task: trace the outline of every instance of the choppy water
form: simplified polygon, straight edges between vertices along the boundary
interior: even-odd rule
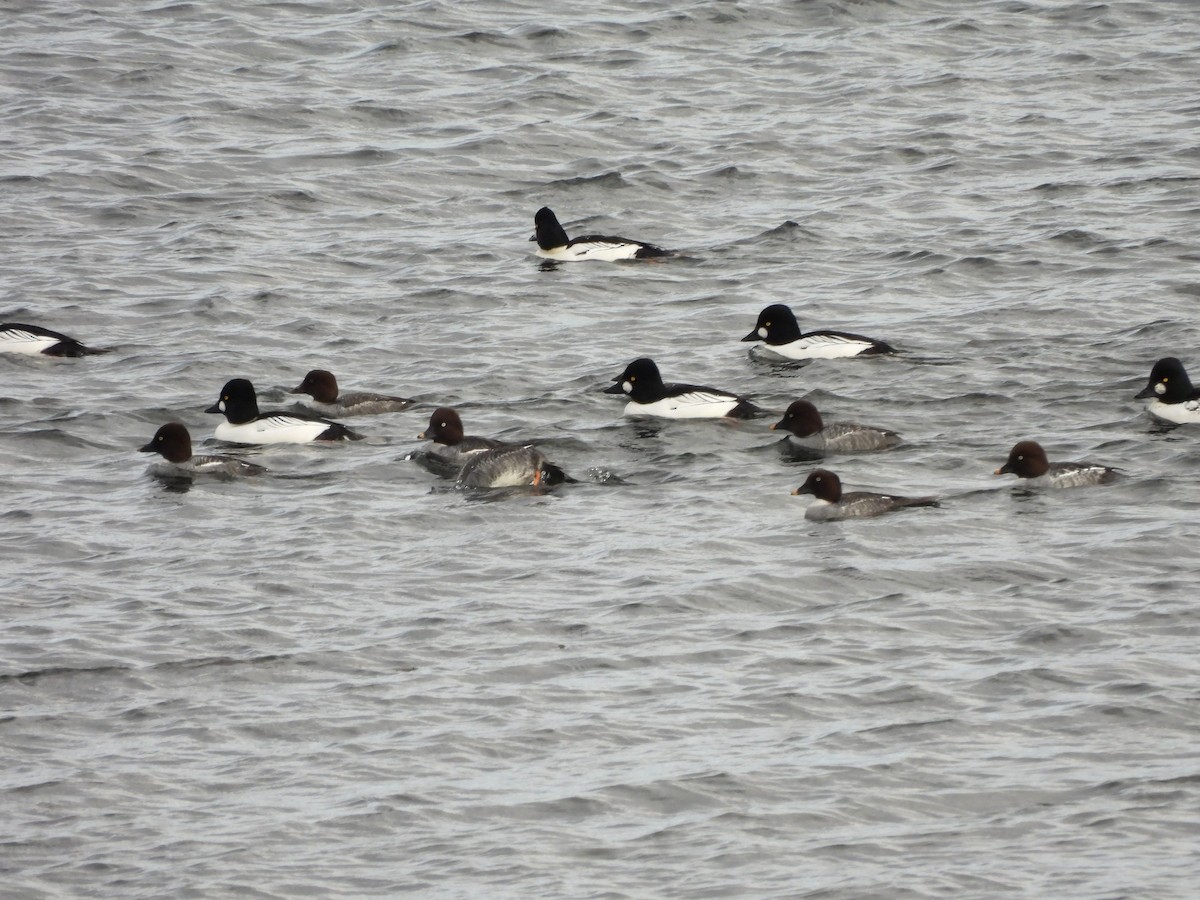
[[[814,2],[378,3],[357,8],[321,3],[10,4],[0,36],[0,319],[51,326],[115,352],[77,361],[0,358],[1,674],[0,872],[6,897],[118,896],[763,897],[1192,897],[1197,874],[1197,432],[1154,425],[1133,399],[1158,356],[1178,355],[1198,370],[1200,10],[1189,2]],[[737,389],[776,409],[807,395],[829,416],[897,428],[909,442],[892,453],[827,460],[851,487],[943,495],[943,507],[841,525],[811,525],[791,492],[813,464],[781,457],[765,424],[631,423],[601,389],[636,355],[655,356],[667,377]],[[134,450],[170,418],[207,437],[216,421],[202,412],[228,377],[248,376],[275,402],[313,366],[333,369],[345,386],[416,395],[423,407],[355,422],[371,437],[352,446],[273,448],[254,454],[273,474],[254,481],[162,485]],[[435,404],[457,405],[473,433],[535,440],[582,483],[488,502],[452,491],[407,457]],[[905,358],[775,369],[749,360],[739,339],[769,302],[791,303],[804,325],[862,331],[902,346]],[[688,252],[665,264],[539,266],[526,239],[544,203],[574,232],[619,232]],[[1020,438],[1039,439],[1056,459],[1095,458],[1129,473],[1116,486],[1029,496],[990,474]]]

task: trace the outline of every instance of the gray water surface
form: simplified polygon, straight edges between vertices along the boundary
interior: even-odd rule
[[[1200,9],[1188,2],[599,2],[217,3],[8,4],[0,37],[0,319],[50,326],[114,352],[74,361],[0,357],[0,709],[0,872],[6,897],[1001,897],[1192,898],[1200,789],[1196,576],[1198,431],[1156,425],[1134,399],[1157,357],[1177,355],[1199,375]],[[807,396],[829,417],[897,429],[907,442],[892,453],[824,459],[850,488],[940,495],[942,506],[847,524],[809,524],[794,489],[816,463],[783,455],[767,418],[743,424],[631,421],[603,387],[643,354],[672,378],[746,392],[772,411]],[[314,367],[332,369],[344,386],[418,397],[411,411],[354,420],[364,442],[245,451],[271,473],[249,481],[162,482],[136,451],[164,421],[182,420],[205,451],[217,418],[203,413],[227,378],[250,377],[270,407]],[[579,483],[483,496],[457,492],[410,458],[433,407],[458,407],[471,433],[536,442]],[[859,331],[900,346],[900,358],[776,367],[752,360],[740,340],[766,304],[790,303],[804,327]],[[619,233],[683,251],[665,263],[541,266],[528,239],[539,206],[554,207],[570,233]],[[991,474],[1018,439],[1038,439],[1055,459],[1095,459],[1127,473],[1115,486],[1033,494]]]

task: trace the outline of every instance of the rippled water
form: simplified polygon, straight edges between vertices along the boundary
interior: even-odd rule
[[[483,0],[472,3],[169,3],[68,11],[53,4],[10,4],[0,42],[0,319],[51,326],[115,352],[82,360],[0,359],[0,541],[3,595],[0,860],[6,896],[884,897],[1191,897],[1196,877],[1197,752],[1196,433],[1154,425],[1134,397],[1158,356],[1178,355],[1198,370],[1198,10],[1190,3],[600,2],[577,6]],[[773,410],[806,395],[828,416],[899,429],[908,443],[889,454],[826,459],[850,487],[941,494],[942,507],[847,524],[812,525],[791,492],[814,464],[781,455],[767,423],[630,422],[602,388],[639,355],[654,356],[667,378],[739,389]],[[312,367],[331,368],[345,386],[415,395],[421,407],[355,422],[370,438],[350,446],[269,448],[250,454],[272,474],[240,482],[159,483],[136,451],[165,420],[180,419],[203,441],[216,422],[202,412],[228,377],[250,377],[274,404]],[[462,495],[407,458],[438,404],[458,406],[471,433],[535,441],[581,482],[538,494]],[[770,302],[791,303],[803,325],[866,332],[904,348],[903,358],[777,368],[750,360],[740,338]],[[527,241],[538,206],[553,206],[570,232],[617,232],[686,251],[667,263],[540,266]],[[990,473],[1021,438],[1040,439],[1054,458],[1101,460],[1128,473],[1113,487],[1029,495]]]

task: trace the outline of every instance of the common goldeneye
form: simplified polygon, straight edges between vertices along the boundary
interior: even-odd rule
[[[1109,467],[1089,462],[1064,462],[1050,463],[1043,448],[1035,441],[1021,441],[1014,445],[1005,464],[995,470],[995,475],[1013,474],[1019,477],[1023,486],[1036,487],[1063,488],[1104,484],[1114,481],[1118,476],[1117,471]]]
[[[433,411],[427,429],[418,435],[418,439],[434,441],[433,447],[425,459],[426,467],[440,475],[456,475],[459,487],[503,487],[543,483],[554,484],[572,480],[556,465],[547,461],[544,455],[533,446],[508,443],[485,437],[465,435],[461,418],[455,409],[444,407]]]
[[[267,471],[265,467],[232,457],[219,455],[193,455],[190,435],[186,427],[179,423],[168,423],[159,428],[149,443],[139,449],[142,453],[158,453],[166,459],[170,466],[156,468],[161,474],[179,474],[183,475],[206,474],[233,476],[245,475],[250,476],[262,474]]]
[[[1147,386],[1136,395],[1135,399],[1153,398],[1146,408],[1150,414],[1164,421],[1181,424],[1200,423],[1200,391],[1193,387],[1182,363],[1177,358],[1167,357],[1157,361],[1153,367]]]
[[[456,462],[461,465],[469,455],[503,446],[503,442],[489,438],[465,435],[462,421],[458,413],[452,408],[442,407],[432,412],[427,429],[418,435],[418,439],[434,441],[431,453]]]
[[[656,363],[648,358],[639,358],[629,363],[624,372],[603,392],[613,394],[626,394],[630,399],[623,412],[627,416],[656,416],[670,418],[748,418],[765,412],[747,400],[729,392],[709,387],[678,383],[664,383]]]
[[[39,326],[15,323],[0,324],[0,352],[8,352],[26,355],[43,355],[59,357],[78,357],[107,353],[106,349],[91,348],[68,336]]]
[[[532,445],[506,445],[481,451],[468,455],[455,483],[460,487],[481,488],[501,488],[560,483],[568,479],[560,468],[549,462],[541,451]]]
[[[253,385],[248,379],[238,378],[228,381],[222,389],[217,402],[204,412],[223,414],[227,420],[216,427],[213,434],[217,439],[229,442],[249,444],[304,443],[315,441],[358,440],[363,436],[341,424],[309,414],[279,411],[260,413]]]
[[[792,310],[785,304],[773,304],[763,309],[754,328],[742,341],[764,341],[765,353],[791,360],[829,359],[892,354],[896,352],[889,344],[857,334],[827,330],[802,333]]]
[[[824,469],[817,469],[810,473],[803,485],[793,491],[792,495],[813,494],[817,500],[806,509],[805,518],[815,521],[825,521],[874,516],[905,507],[938,505],[936,497],[908,497],[859,491],[843,493],[840,480],[836,474]]]
[[[821,415],[811,401],[797,400],[790,404],[782,419],[771,426],[771,430],[783,430],[788,432],[787,440],[789,444],[813,450],[833,452],[865,452],[889,449],[901,443],[901,436],[893,431],[850,423],[836,423],[824,424]]]
[[[550,260],[565,261],[599,260],[611,261],[671,256],[672,252],[647,243],[619,237],[596,235],[588,235],[570,239],[552,211],[547,207],[542,207],[535,215],[535,235],[529,239],[538,243],[536,255]]]
[[[340,393],[335,376],[327,370],[310,370],[299,385],[288,393],[308,395],[309,399],[299,401],[316,412],[326,415],[348,416],[357,415],[370,415],[404,410],[416,402],[410,399],[367,392]]]

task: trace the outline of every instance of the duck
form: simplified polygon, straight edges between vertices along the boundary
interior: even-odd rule
[[[172,422],[161,426],[147,444],[138,449],[144,453],[158,453],[167,461],[166,465],[155,469],[161,474],[184,475],[211,474],[229,476],[256,476],[266,472],[267,468],[231,456],[215,455],[193,455],[190,433],[182,423]]]
[[[280,411],[260,413],[253,384],[245,378],[236,378],[228,381],[221,390],[217,402],[204,411],[211,414],[224,414],[226,421],[217,426],[213,434],[217,439],[233,443],[252,444],[305,443],[316,441],[360,440],[363,436],[342,424],[310,414]]]
[[[1150,399],[1146,409],[1154,417],[1164,421],[1179,424],[1200,423],[1200,390],[1194,388],[1181,361],[1173,357],[1167,357],[1158,360],[1153,366],[1147,386],[1133,399]]]
[[[817,499],[805,511],[806,519],[814,521],[828,521],[876,516],[907,507],[938,506],[938,498],[930,496],[913,497],[858,491],[843,493],[840,478],[833,472],[823,469],[816,469],[811,472],[804,483],[793,491],[792,495],[812,494]]]
[[[611,261],[667,257],[674,253],[651,244],[626,238],[597,235],[588,235],[570,239],[552,210],[543,206],[535,215],[535,234],[529,239],[538,243],[537,256],[556,261],[577,261],[594,260]]]
[[[74,358],[107,353],[106,349],[88,347],[77,340],[64,334],[34,325],[15,323],[0,324],[0,352],[7,352],[25,355],[39,355]]]
[[[1005,463],[994,471],[994,475],[1013,474],[1020,478],[1022,486],[1033,487],[1065,488],[1112,483],[1120,474],[1113,468],[1091,462],[1049,462],[1045,451],[1039,443],[1031,440],[1023,440],[1013,446]]]
[[[461,465],[470,455],[504,446],[503,442],[491,438],[464,435],[464,427],[460,416],[454,408],[440,407],[431,414],[427,428],[417,436],[419,440],[428,440],[433,442],[432,453]]]
[[[308,372],[300,384],[287,393],[308,396],[300,402],[322,415],[337,416],[370,415],[404,410],[413,405],[415,400],[369,392],[340,393],[336,377],[327,370],[315,369]]]
[[[462,488],[495,489],[561,483],[569,479],[561,469],[549,461],[541,451],[532,445],[504,445],[479,451],[466,457],[465,461],[456,479],[456,486]]]
[[[435,410],[431,415],[428,427],[417,438],[434,442],[431,451],[422,461],[430,470],[441,475],[454,475],[459,487],[507,487],[534,484],[555,484],[573,480],[560,468],[547,460],[544,454],[531,444],[515,444],[479,436],[465,435],[460,415],[453,408],[443,407]]]
[[[850,423],[825,423],[815,405],[802,399],[791,402],[780,421],[770,426],[771,430],[782,430],[788,433],[786,439],[789,445],[817,451],[834,452],[869,452],[889,449],[901,443],[901,436],[896,432],[886,429]]]
[[[652,359],[644,357],[633,360],[603,393],[624,394],[630,398],[623,412],[628,416],[653,416],[669,418],[747,418],[764,414],[763,410],[744,398],[730,392],[710,387],[679,383],[664,383],[657,365]]]
[[[789,306],[782,304],[773,304],[762,310],[752,331],[743,338],[743,342],[763,340],[766,354],[790,360],[832,359],[889,355],[897,352],[892,346],[882,341],[856,334],[841,331],[823,330],[802,333],[794,314]]]

